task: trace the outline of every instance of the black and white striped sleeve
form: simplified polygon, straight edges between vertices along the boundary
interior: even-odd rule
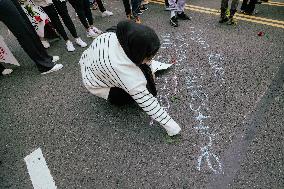
[[[164,126],[165,125],[171,124],[174,122],[176,124],[174,121],[168,114],[160,105],[157,99],[147,90],[146,86],[144,87],[137,87],[129,92],[132,97],[145,112],[155,120],[159,122],[160,124]]]

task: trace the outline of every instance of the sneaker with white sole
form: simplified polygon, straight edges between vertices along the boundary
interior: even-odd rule
[[[78,38],[76,38],[75,41],[76,44],[84,48],[85,47],[88,45],[83,41],[82,40],[80,37]]]
[[[11,69],[5,69],[2,71],[2,75],[8,75],[12,73],[14,71]]]
[[[61,64],[55,64],[54,67],[49,70],[45,72],[40,73],[43,75],[54,72],[58,71],[63,68],[63,65]]]
[[[68,52],[72,52],[76,50],[75,49],[72,42],[69,40],[66,42],[66,47]]]
[[[94,38],[98,37],[99,35],[99,34],[95,32],[91,29],[90,28],[88,32],[87,30],[87,37]]]
[[[92,29],[95,33],[99,34],[99,35],[103,33],[102,31],[97,28],[93,26]]]
[[[45,40],[42,40],[41,42],[44,47],[45,48],[49,48],[50,46],[49,42]]]
[[[113,13],[107,10],[102,13],[102,17],[108,17],[113,15]]]
[[[60,59],[59,56],[53,56],[52,59],[53,64],[54,63],[58,61]]]

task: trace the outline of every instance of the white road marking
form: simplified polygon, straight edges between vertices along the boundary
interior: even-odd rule
[[[29,175],[33,185],[34,189],[55,189],[57,188],[48,168],[44,157],[40,148],[39,148],[33,152],[29,155],[24,158],[24,159],[26,163]]]

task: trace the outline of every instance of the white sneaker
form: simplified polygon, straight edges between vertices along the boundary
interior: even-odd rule
[[[70,52],[76,51],[75,50],[75,49],[72,42],[69,40],[66,42],[67,51]]]
[[[97,28],[93,26],[92,29],[95,33],[99,34],[99,35],[103,33],[102,31]]]
[[[82,40],[80,37],[75,39],[76,44],[84,48],[85,47],[88,45],[83,41]]]
[[[55,64],[53,68],[45,72],[40,73],[43,75],[54,72],[59,70],[64,66],[61,64]]]
[[[60,59],[59,56],[53,56],[52,59],[53,64],[54,63],[58,61]]]
[[[95,38],[99,36],[99,34],[95,32],[91,29],[90,28],[88,32],[87,30],[87,37]]]
[[[102,13],[102,17],[106,17],[114,15],[113,14],[113,13],[107,10]]]
[[[2,71],[2,75],[8,75],[12,73],[14,71],[11,69],[5,69]]]
[[[42,40],[41,42],[44,47],[45,48],[49,48],[50,46],[49,42],[45,40]]]

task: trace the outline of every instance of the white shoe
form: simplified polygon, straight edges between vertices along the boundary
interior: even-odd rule
[[[55,64],[53,68],[45,72],[40,73],[43,75],[57,71],[58,71],[64,66],[61,64]]]
[[[99,34],[99,35],[103,33],[102,31],[97,28],[93,26],[92,29],[95,33]]]
[[[84,48],[85,47],[88,45],[83,41],[82,40],[80,37],[75,39],[76,44]]]
[[[45,48],[49,48],[50,46],[49,42],[45,40],[42,40],[41,42],[44,47]]]
[[[2,71],[2,75],[8,75],[12,73],[14,71],[11,69],[5,69]]]
[[[53,56],[52,59],[53,64],[54,63],[58,61],[60,59],[59,56]]]
[[[102,13],[102,17],[106,17],[114,15],[113,14],[113,13],[107,10]]]
[[[68,52],[72,52],[76,50],[75,49],[72,42],[69,40],[67,40],[66,44],[67,50]]]
[[[87,30],[87,37],[95,38],[99,36],[99,34],[95,32],[91,29],[90,28],[88,32]]]

